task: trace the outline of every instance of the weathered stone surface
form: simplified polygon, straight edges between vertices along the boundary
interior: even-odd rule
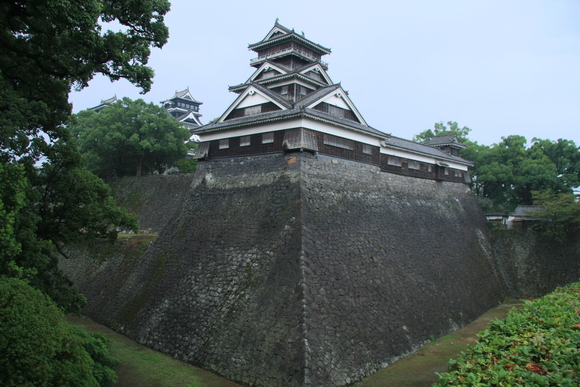
[[[62,264],[90,301],[84,313],[144,344],[248,385],[271,386],[337,386],[351,384],[418,348],[432,336],[440,336],[465,325],[501,301],[506,294],[492,252],[483,215],[466,185],[410,178],[381,172],[373,166],[307,154],[300,153],[201,162],[197,173],[172,180],[152,176],[147,184],[115,190],[122,200],[143,191],[153,190],[158,198],[139,208],[140,219],[147,217],[152,229],[160,230],[159,237],[140,251],[121,244],[115,251],[79,250],[82,258]],[[167,208],[156,220],[147,212]],[[160,204],[169,197],[174,205]],[[183,196],[163,194],[164,189]]]

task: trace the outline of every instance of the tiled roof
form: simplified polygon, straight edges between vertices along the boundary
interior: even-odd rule
[[[435,136],[425,143],[425,145],[434,146],[454,145],[457,146],[461,147],[465,147],[465,144],[461,143],[457,140],[457,136],[454,134],[450,134],[452,135],[445,135]]]
[[[532,205],[518,205],[516,209],[513,212],[509,214],[510,216],[523,217],[531,217],[529,212],[537,211],[541,211],[542,209],[541,207]]]
[[[391,136],[385,140],[387,147],[399,148],[404,150],[409,151],[416,153],[426,154],[437,158],[444,159],[455,162],[465,165],[473,165],[472,163],[466,160],[459,157],[450,155],[436,148],[400,138]]]

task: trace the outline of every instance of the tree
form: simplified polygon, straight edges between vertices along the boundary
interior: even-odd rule
[[[466,144],[469,142],[468,136],[471,131],[471,129],[465,126],[459,129],[458,123],[454,121],[448,121],[447,126],[442,122],[434,123],[434,130],[428,129],[413,137],[413,141],[423,143],[427,142],[436,136],[447,135],[455,134],[459,142]]]
[[[114,80],[125,78],[141,87],[144,93],[150,89],[153,70],[146,66],[151,47],[162,47],[167,41],[168,31],[162,20],[169,9],[168,0],[79,0],[29,1],[15,0],[0,2],[0,113],[0,173],[2,189],[0,193],[0,274],[29,279],[32,286],[42,290],[66,310],[78,310],[84,299],[70,288],[70,282],[58,269],[55,250],[64,244],[96,236],[114,239],[117,227],[137,228],[135,218],[114,206],[108,187],[100,180],[83,169],[82,161],[65,125],[71,113],[68,95],[72,87],[82,89],[98,72]],[[123,32],[103,31],[103,26],[115,21],[125,28]]]
[[[93,336],[70,325],[65,321],[64,314],[47,296],[27,285],[25,281],[12,278],[0,277],[0,361],[0,384],[7,386],[35,385],[44,386],[112,386],[116,381],[114,370],[120,364],[117,360],[110,357],[107,352],[107,341],[101,335]]]
[[[149,174],[155,172],[161,173],[180,159],[184,158],[189,148],[186,144],[189,137],[189,131],[185,128],[179,122],[168,115],[163,108],[151,103],[146,103],[141,99],[134,101],[128,98],[124,98],[97,113],[91,110],[85,110],[74,116],[69,126],[75,138],[80,151],[89,170],[101,177],[119,177],[129,175]]]
[[[448,121],[449,128],[442,123],[435,124],[435,130],[424,131],[413,137],[418,141],[426,142],[436,135],[451,134],[457,135],[461,142],[467,145],[460,153],[462,158],[472,161],[474,165],[470,170],[472,191],[483,202],[490,201],[491,205],[486,204],[484,210],[489,211],[512,211],[519,204],[532,204],[534,199],[531,192],[549,189],[556,193],[571,193],[573,189],[580,185],[580,151],[573,141],[559,139],[558,141],[544,140],[534,138],[530,147],[525,137],[516,135],[503,137],[501,142],[488,146],[469,140],[467,136],[471,130],[466,127],[460,129],[456,122]]]
[[[55,140],[61,137],[65,129],[62,125],[70,115],[71,107],[68,101],[68,94],[73,86],[80,89],[86,86],[96,73],[104,74],[112,80],[124,78],[138,85],[146,92],[151,88],[153,70],[146,66],[151,47],[162,47],[167,41],[168,31],[162,20],[170,5],[167,0],[145,0],[136,2],[128,0],[77,0],[31,1],[15,0],[0,2],[0,46],[2,50],[0,62],[0,126],[3,130],[0,136],[0,148],[5,158],[18,158],[26,155],[39,158],[46,143],[46,139]],[[116,21],[127,28],[122,32],[102,31],[102,24]]]
[[[548,189],[549,190],[534,191],[533,196],[534,204],[538,209],[527,214],[539,221],[531,227],[535,230],[540,232],[547,238],[563,243],[578,233],[578,229],[580,225],[580,204],[574,194],[570,193],[556,193]]]

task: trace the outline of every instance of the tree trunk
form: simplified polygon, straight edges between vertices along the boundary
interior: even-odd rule
[[[137,166],[136,171],[136,176],[141,176],[142,158],[138,158]]]

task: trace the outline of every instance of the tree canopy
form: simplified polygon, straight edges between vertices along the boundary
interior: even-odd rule
[[[475,165],[470,169],[472,189],[475,195],[482,199],[484,210],[512,211],[519,204],[531,205],[534,201],[533,192],[547,190],[556,194],[563,193],[572,193],[573,189],[580,185],[580,150],[573,141],[561,139],[556,141],[534,138],[530,144],[525,137],[517,135],[502,137],[501,141],[490,146],[482,145],[470,140],[468,136],[471,130],[466,127],[460,128],[456,122],[450,121],[446,125],[440,122],[435,124],[434,130],[426,130],[415,136],[414,141],[426,142],[436,135],[456,134],[459,140],[467,145],[459,154],[465,159],[472,161]]]
[[[134,175],[149,174],[153,172],[163,172],[177,161],[184,158],[189,148],[186,143],[189,137],[189,131],[176,120],[167,114],[163,108],[152,103],[147,103],[140,99],[133,101],[127,97],[108,106],[99,112],[88,110],[83,111],[73,117],[69,126],[74,137],[88,169],[101,177],[120,177],[128,175]]]
[[[161,47],[167,42],[168,32],[163,20],[170,7],[168,0],[82,0],[28,1],[17,0],[0,2],[0,128],[0,189],[0,275],[27,278],[32,286],[41,290],[66,310],[78,310],[84,299],[70,287],[70,282],[58,268],[55,253],[63,244],[96,237],[114,238],[118,227],[136,229],[136,218],[115,206],[108,187],[104,182],[84,169],[81,157],[65,125],[71,113],[68,95],[73,87],[81,90],[98,72],[114,80],[126,78],[148,92],[152,82],[153,70],[146,66],[151,47]],[[114,32],[107,29],[111,22],[117,23],[123,31]]]

